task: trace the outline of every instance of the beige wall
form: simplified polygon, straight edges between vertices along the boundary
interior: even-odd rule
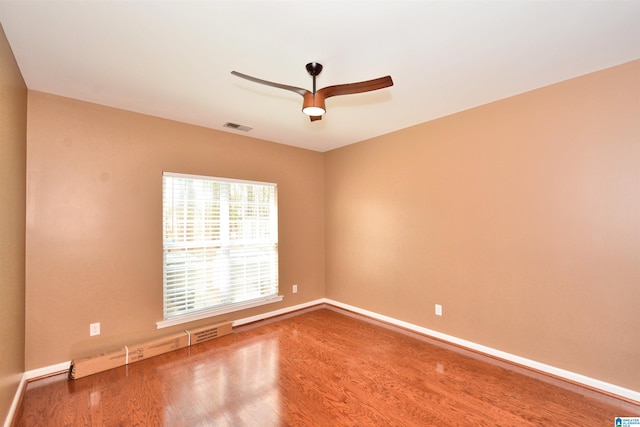
[[[640,139],[640,61],[635,61],[329,152],[325,158],[326,289],[327,297],[470,341],[635,390],[640,390]],[[443,304],[444,317],[434,316],[435,303]]]
[[[324,297],[324,196],[323,155],[319,153],[96,105],[42,93],[30,91],[27,164],[27,219],[26,366],[28,370],[67,361],[75,357],[95,354],[113,347],[183,330],[185,326],[156,330],[156,322],[162,319],[162,292],[161,179],[163,171],[168,171],[273,182],[278,183],[280,280],[282,302],[198,322],[194,325],[249,316]],[[102,335],[89,338],[91,322],[101,322]],[[298,294],[291,294],[292,283],[298,283]]]
[[[27,90],[8,43],[3,30],[0,25],[0,422],[5,419],[24,371],[25,295],[25,201],[27,102]]]

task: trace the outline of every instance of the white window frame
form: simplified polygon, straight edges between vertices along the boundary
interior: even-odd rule
[[[163,172],[163,320],[156,323],[158,329],[244,309],[282,301],[284,297],[278,294],[278,235],[277,184],[271,183],[168,172]],[[230,218],[232,208],[244,210],[255,203],[232,201],[229,192],[232,188],[238,190],[255,186],[272,189],[270,203],[259,203],[260,214],[242,215],[234,220]],[[185,183],[190,180],[199,193],[189,195],[171,186]],[[206,189],[212,181],[219,189],[219,195]],[[190,203],[180,203],[179,196],[184,196]],[[179,207],[183,215],[172,215]],[[245,281],[247,277],[254,283],[249,287]],[[260,261],[255,261],[255,253],[259,253]],[[250,253],[242,252],[250,248],[254,250]],[[241,262],[238,258],[254,260]],[[178,308],[177,314],[170,312]]]

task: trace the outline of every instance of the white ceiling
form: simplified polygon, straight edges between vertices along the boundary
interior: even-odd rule
[[[640,58],[640,1],[510,1],[244,1],[64,1],[0,0],[0,19],[28,88],[313,150],[326,151],[594,71]],[[311,89],[312,81],[305,69],[306,62],[321,62],[325,67],[318,79],[318,88],[392,75],[395,86],[369,93],[329,98],[325,119],[311,123],[301,111],[302,98],[295,93],[249,82],[231,75],[232,70],[279,83]],[[225,121],[253,127],[249,133],[223,128]]]

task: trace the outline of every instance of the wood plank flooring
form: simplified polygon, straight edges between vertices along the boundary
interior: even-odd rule
[[[74,381],[62,374],[28,383],[16,425],[21,426],[406,426],[613,426],[615,416],[640,416],[640,406],[622,401],[552,379],[539,379],[537,374],[434,341],[364,320],[336,309],[319,308],[276,320],[239,328],[232,335]]]

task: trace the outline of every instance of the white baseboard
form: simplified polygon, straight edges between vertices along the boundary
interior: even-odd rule
[[[70,362],[64,362],[58,364],[32,370],[23,373],[18,387],[15,394],[11,405],[4,423],[4,427],[10,427],[16,412],[19,403],[27,383],[30,380],[63,372],[68,371],[70,366]]]
[[[622,387],[576,373],[535,361],[452,336],[422,327],[387,316],[329,299],[325,299],[324,302],[330,305],[360,314],[387,323],[397,326],[465,348],[519,365],[542,372],[610,394],[622,397],[636,402],[640,402],[640,392]]]
[[[57,374],[63,372],[68,371],[70,367],[70,361],[59,363],[58,364],[36,369],[25,372],[24,376],[27,381],[37,378],[48,376],[53,374]]]
[[[283,315],[321,304],[327,304],[356,313],[430,337],[454,344],[458,346],[542,372],[579,384],[636,402],[640,402],[640,391],[635,391],[569,371],[545,364],[442,333],[354,306],[325,298],[321,298],[312,301],[233,321],[233,326],[238,326]],[[24,387],[29,380],[69,370],[70,362],[64,362],[58,364],[25,372],[19,386],[8,416],[5,422],[5,427],[9,427]]]
[[[14,417],[24,389],[26,385],[26,379],[24,374],[23,374],[20,381],[14,397],[12,403],[10,407],[4,423],[4,427],[10,427]]]
[[[317,305],[325,303],[328,301],[326,298],[319,299],[300,304],[269,312],[233,321],[233,326],[238,326],[282,315]]]

